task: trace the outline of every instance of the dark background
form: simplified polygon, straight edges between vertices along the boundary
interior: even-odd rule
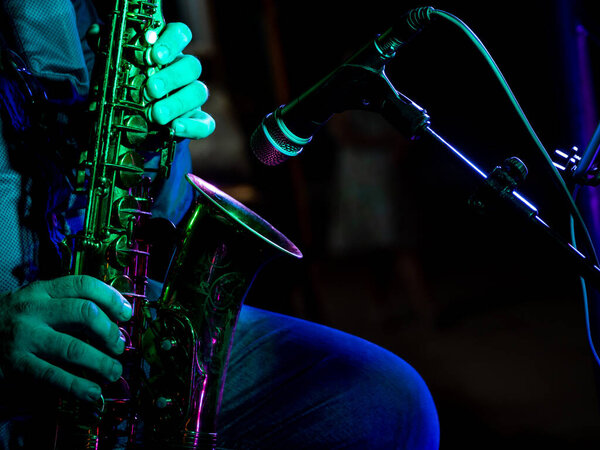
[[[327,125],[299,157],[276,168],[263,168],[251,156],[247,145],[228,171],[194,160],[196,173],[234,193],[292,239],[306,255],[302,261],[281,260],[264,269],[246,303],[320,322],[364,337],[402,356],[424,376],[439,407],[443,449],[597,448],[600,443],[596,369],[587,341],[581,288],[570,263],[554,252],[552,243],[505,211],[492,209],[482,215],[467,204],[478,185],[478,178],[445,149],[422,140],[412,142],[398,134],[397,176],[405,182],[397,213],[407,204],[415,227],[406,245],[355,249],[341,254],[331,251],[329,236],[336,200],[334,184],[342,148]],[[264,115],[301,94],[374,36],[395,23],[404,12],[423,3],[371,0],[367,2],[254,0],[208,2],[211,45],[194,47],[204,63],[203,79],[226,93],[233,108],[230,117],[246,143]],[[542,217],[563,235],[567,232],[567,208],[548,174],[547,166],[488,66],[469,40],[455,26],[438,19],[401,51],[386,69],[395,87],[429,112],[432,127],[487,172],[509,156],[519,156],[530,170],[521,191],[536,204]],[[591,1],[466,2],[448,0],[430,4],[460,18],[477,34],[498,64],[546,149],[585,147],[591,135],[581,130],[582,113],[574,99],[581,86],[574,82],[573,54],[564,30],[572,30],[571,13],[587,30],[593,82],[600,83],[598,38],[600,31]],[[182,3],[166,12],[174,19],[185,20]],[[591,106],[598,102],[587,93]]]

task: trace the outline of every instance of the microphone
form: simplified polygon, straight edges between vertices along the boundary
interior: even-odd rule
[[[251,136],[250,146],[255,156],[263,163],[270,166],[278,165],[290,157],[298,155],[312,139],[314,135],[329,119],[333,114],[351,109],[365,109],[381,112],[389,121],[413,135],[429,123],[429,118],[423,109],[399,92],[391,85],[384,72],[386,63],[395,57],[396,51],[421,31],[425,24],[430,22],[435,13],[434,7],[421,7],[410,10],[401,17],[399,23],[368,43],[336,69],[287,105],[282,105],[263,119]]]

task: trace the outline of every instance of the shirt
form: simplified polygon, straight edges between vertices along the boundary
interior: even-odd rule
[[[53,259],[45,266],[52,266],[59,255],[58,246],[64,237],[81,229],[86,197],[74,195],[66,173],[60,174],[53,165],[52,151],[64,152],[70,149],[34,148],[44,145],[15,145],[9,132],[15,121],[27,119],[11,117],[5,105],[18,98],[18,92],[10,92],[11,86],[4,83],[0,88],[0,95],[5,106],[0,117],[0,253],[0,293],[10,291],[43,275],[44,260]],[[47,106],[58,110],[58,117],[65,121],[60,125],[66,130],[76,128],[68,114],[73,104],[81,103],[88,93],[94,56],[85,38],[86,32],[91,25],[100,21],[91,0],[3,0],[4,40],[31,74],[46,85],[61,88],[49,94],[52,100]],[[194,195],[192,187],[184,179],[185,173],[191,172],[191,161],[187,140],[178,143],[170,177],[156,184],[155,188],[159,188],[152,210],[153,217],[163,217],[175,223],[179,222],[191,204]],[[42,192],[47,184],[47,198],[39,199]],[[51,129],[60,139],[64,133]],[[62,146],[55,138],[51,145]],[[61,107],[68,113],[62,114]]]

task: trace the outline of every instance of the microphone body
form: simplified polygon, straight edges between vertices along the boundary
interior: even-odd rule
[[[420,31],[425,23],[431,20],[431,16],[435,10],[431,7],[415,8],[403,15],[398,24],[368,43],[336,69],[290,103],[281,106],[266,116],[251,136],[250,145],[256,157],[264,164],[274,166],[301,152],[304,146],[309,143],[316,132],[328,121],[333,114],[352,109],[364,109],[380,112],[403,132],[413,135],[430,123],[425,111],[395,89],[386,76],[384,71],[386,63],[394,58],[397,49],[405,44]]]

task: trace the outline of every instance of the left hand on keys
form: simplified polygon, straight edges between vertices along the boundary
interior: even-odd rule
[[[153,121],[162,125],[169,124],[174,129],[176,137],[195,139],[205,138],[215,130],[215,120],[209,115],[200,109],[208,97],[208,89],[204,83],[198,80],[202,70],[201,62],[195,57],[190,55],[183,55],[182,51],[191,40],[192,35],[190,30],[184,23],[168,23],[149,53],[153,62],[162,67],[159,71],[149,77],[146,84],[146,92],[149,97],[156,100],[151,106],[150,116]]]

